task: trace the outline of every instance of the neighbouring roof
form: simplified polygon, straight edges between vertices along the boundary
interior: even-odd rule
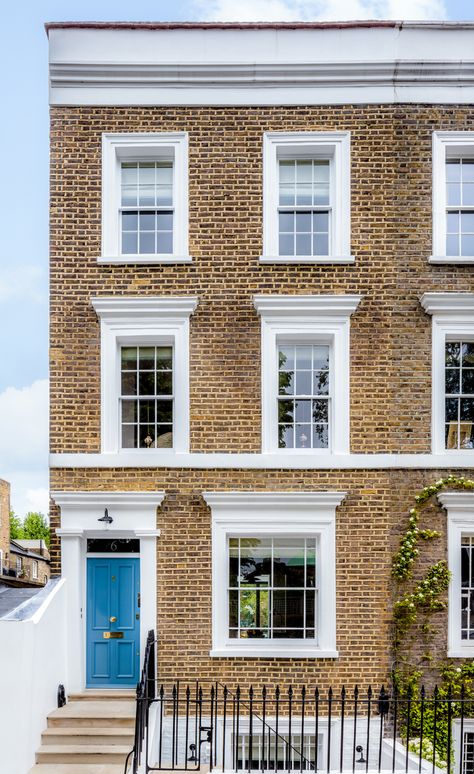
[[[11,553],[43,561],[49,562],[49,557],[47,557],[27,548],[22,544],[30,541],[17,540],[10,540],[10,553]],[[36,543],[40,541],[38,541],[31,541]]]
[[[20,605],[35,596],[39,592],[39,588],[24,588],[8,586],[0,582],[0,619],[14,610]]]
[[[173,22],[91,22],[49,22],[45,24],[46,33],[54,29],[134,29],[157,30],[177,30],[226,29],[231,30],[272,29],[276,30],[295,29],[335,29],[378,28],[424,27],[439,28],[474,28],[474,22],[464,21],[456,21],[446,22],[442,21],[418,22],[387,20],[354,20],[356,21],[310,22]]]

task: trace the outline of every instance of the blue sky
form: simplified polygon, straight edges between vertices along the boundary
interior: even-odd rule
[[[4,183],[0,188],[0,345],[2,353],[0,372],[0,476],[12,483],[12,507],[21,515],[32,509],[47,509],[47,464],[48,318],[47,314],[48,212],[48,118],[47,41],[43,26],[46,21],[85,21],[89,20],[146,21],[194,20],[255,21],[376,18],[474,20],[473,0],[189,0],[185,2],[110,0],[17,0],[2,7],[3,35],[0,59],[3,75],[3,108],[0,126],[0,141],[4,151],[1,164]]]

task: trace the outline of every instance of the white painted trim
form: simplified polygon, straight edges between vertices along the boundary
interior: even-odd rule
[[[260,263],[265,264],[288,264],[295,263],[324,264],[351,264],[355,262],[355,256],[351,255],[308,256],[294,256],[262,255],[259,258]]]
[[[462,774],[466,774],[466,769],[462,764],[464,741],[461,736],[461,721],[458,717],[452,720],[452,741],[453,749],[452,772],[461,772]],[[463,718],[462,725],[463,736],[467,733],[474,733],[474,718]]]
[[[56,453],[48,456],[51,469],[78,468],[89,468],[108,469],[112,468],[191,469],[243,469],[324,470],[445,469],[474,469],[474,456],[466,451],[455,451],[436,454],[427,453],[409,454],[330,454],[323,455],[259,453],[163,453],[152,450],[150,452],[97,454],[93,453]]]
[[[474,293],[464,292],[427,292],[421,297],[420,302],[426,313],[432,315],[448,315],[452,317],[465,314],[474,315]]]
[[[448,595],[448,632],[447,655],[453,658],[472,658],[474,654],[474,641],[467,642],[460,637],[461,623],[461,605],[460,601],[461,591],[461,539],[464,533],[474,534],[474,492],[455,491],[451,492],[442,492],[438,494],[438,500],[447,512],[448,554],[448,566],[452,575],[449,586]]]
[[[424,294],[419,301],[426,313],[432,315],[432,411],[431,415],[432,433],[432,450],[435,455],[446,455],[447,459],[464,455],[466,462],[460,467],[471,467],[467,462],[468,456],[474,457],[474,450],[449,450],[445,448],[445,343],[451,338],[474,337],[474,293],[452,293],[435,292]]]
[[[260,315],[283,315],[300,316],[321,314],[327,316],[333,315],[349,316],[355,312],[360,302],[362,297],[358,295],[332,295],[328,294],[320,295],[254,295],[253,300],[255,308]]]
[[[330,160],[330,193],[331,209],[329,242],[330,246],[330,255],[321,257],[323,263],[338,262],[336,256],[343,257],[344,263],[350,255],[350,132],[265,132],[263,139],[263,254],[261,260],[266,263],[271,262],[286,263],[286,256],[278,256],[278,158],[281,153],[299,156],[324,158]],[[319,263],[319,256],[304,256],[302,262]],[[298,262],[298,256],[291,256],[290,263]]]
[[[464,131],[434,131],[432,141],[432,235],[433,239],[432,254],[428,260],[432,263],[474,263],[474,256],[446,256],[446,157],[453,151],[466,152],[466,148],[474,157],[474,132]]]
[[[200,29],[49,29],[50,64],[50,100],[52,104],[138,105],[191,104],[351,104],[416,102],[466,104],[474,102],[473,30],[461,24],[441,27],[401,22],[386,28],[322,28]]]
[[[87,537],[135,537],[140,539],[140,553],[132,555],[140,560],[141,584],[140,633],[141,649],[143,654],[148,631],[156,628],[156,567],[157,509],[161,504],[165,495],[164,491],[150,492],[84,491],[66,492],[55,491],[50,494],[52,499],[61,509],[61,527],[56,531],[61,540],[61,556],[62,576],[67,579],[68,692],[82,691],[85,686],[86,675],[85,671],[86,659],[85,646],[86,628],[86,579]],[[110,526],[102,525],[96,520],[103,515],[105,506],[114,520]]]
[[[349,454],[350,447],[350,316],[358,307],[360,296],[350,295],[290,296],[258,295],[254,297],[254,306],[261,316],[261,350],[262,364],[261,368],[262,412],[262,454],[273,454],[286,460],[294,455],[327,457],[333,454]],[[330,376],[329,449],[278,449],[278,421],[277,410],[278,380],[277,348],[279,343],[288,341],[330,344]]]
[[[140,450],[121,450],[119,406],[120,398],[119,351],[121,344],[140,345],[173,344],[173,385],[174,402],[173,453],[184,453],[189,451],[189,318],[195,309],[198,301],[196,297],[132,297],[97,297],[90,300],[100,320],[101,339],[101,453],[124,454],[144,453]],[[169,450],[163,449],[154,452],[169,454]]]
[[[204,492],[203,497],[211,509],[212,529],[212,640],[211,657],[234,656],[273,658],[337,658],[336,639],[336,546],[335,542],[336,508],[346,496],[345,492],[308,492],[304,493],[282,492]],[[227,602],[228,575],[227,542],[229,536],[285,535],[314,536],[318,538],[319,579],[317,641],[299,640],[263,640],[259,642],[237,641],[228,637],[227,628],[228,615]]]
[[[188,134],[184,132],[162,133],[102,133],[102,238],[101,255],[98,259],[98,263],[146,263],[177,263],[191,260],[188,249],[189,218],[188,213]],[[120,160],[158,159],[163,158],[173,160],[173,198],[174,212],[173,235],[173,255],[125,255],[120,253],[120,223],[119,219],[120,197]]]

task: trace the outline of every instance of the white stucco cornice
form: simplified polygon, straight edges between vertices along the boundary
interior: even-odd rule
[[[107,322],[130,319],[134,321],[140,318],[175,317],[189,317],[197,307],[198,298],[193,296],[183,297],[97,297],[91,298],[91,304],[99,318]]]
[[[427,292],[420,298],[420,304],[426,313],[432,315],[470,315],[474,314],[474,293],[460,292]]]
[[[438,104],[474,102],[474,28],[465,24],[414,24],[397,22],[369,25],[246,25],[150,25],[146,26],[104,25],[50,25],[48,32],[50,55],[50,102],[54,105],[190,105],[194,104],[225,105],[384,103],[420,102]]]
[[[437,497],[442,506],[448,510],[459,512],[471,512],[474,516],[474,491],[447,491],[438,493]]]
[[[284,316],[309,316],[313,315],[336,316],[349,316],[356,311],[362,296],[353,295],[254,295],[253,300],[257,312],[263,316],[273,315]]]
[[[59,507],[71,509],[76,508],[80,509],[89,508],[100,508],[107,507],[112,505],[116,508],[127,508],[134,507],[141,508],[151,506],[157,508],[162,502],[166,493],[161,490],[153,492],[113,491],[87,491],[75,492],[55,491],[51,492],[51,498]]]

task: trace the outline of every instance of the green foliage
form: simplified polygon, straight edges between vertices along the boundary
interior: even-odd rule
[[[420,553],[418,546],[420,540],[431,540],[439,537],[439,533],[434,530],[419,528],[420,515],[431,499],[443,489],[474,490],[474,481],[450,475],[424,488],[414,499],[416,506],[410,509],[407,529],[401,539],[399,549],[393,558],[392,574],[397,584],[397,596],[393,606],[394,638],[393,646],[397,667],[393,675],[394,689],[402,701],[400,705],[399,730],[402,739],[409,739],[409,750],[418,755],[421,747],[422,757],[439,767],[446,769],[450,751],[452,762],[453,756],[450,720],[461,715],[461,703],[453,700],[448,711],[448,698],[458,699],[463,696],[467,701],[464,705],[464,716],[474,716],[474,662],[468,662],[456,667],[452,662],[438,663],[439,682],[434,695],[436,701],[425,701],[422,685],[422,669],[414,666],[412,658],[406,656],[403,662],[400,656],[403,648],[408,649],[414,637],[412,629],[422,613],[421,634],[427,643],[433,633],[429,621],[430,615],[446,607],[445,599],[451,575],[444,559],[430,566],[422,579],[417,582],[413,582],[413,566]],[[433,666],[433,658],[428,648],[423,654],[419,662]]]
[[[23,521],[11,511],[10,516],[10,538],[14,540],[17,539],[27,539],[31,540],[38,539],[43,539],[49,548],[50,543],[50,530],[48,524],[44,515],[38,512],[29,512]]]
[[[28,512],[23,523],[23,535],[25,539],[44,539],[49,548],[50,538],[50,532],[48,524],[44,515],[38,512]]]
[[[12,540],[19,539],[23,538],[23,530],[22,523],[19,517],[18,517],[12,512],[10,512],[10,537]]]

